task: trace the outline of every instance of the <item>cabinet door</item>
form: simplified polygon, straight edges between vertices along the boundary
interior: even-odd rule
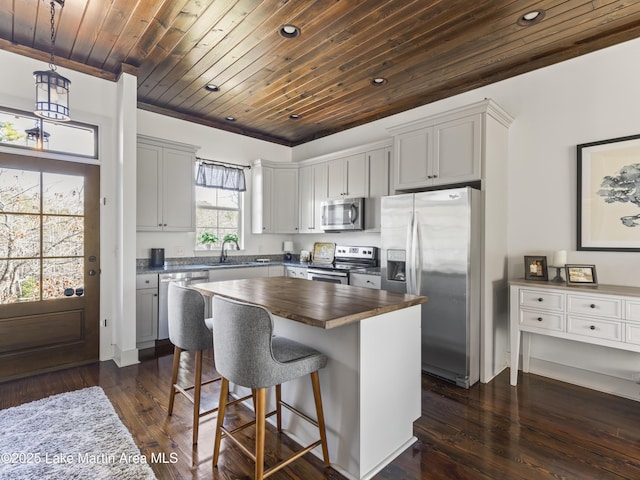
[[[298,233],[298,169],[274,169],[273,176],[273,189],[271,195],[272,201],[273,229],[274,233]]]
[[[369,193],[365,208],[365,230],[380,231],[381,197],[389,195],[390,181],[390,159],[391,149],[385,148],[366,153],[369,164]]]
[[[272,210],[273,174],[273,168],[260,165],[255,167],[252,171],[252,183],[253,187],[252,198],[252,233],[256,234],[263,233],[273,233]]]
[[[142,231],[162,231],[161,209],[162,161],[162,148],[149,145],[138,144],[137,149],[137,187],[136,214],[137,230]]]
[[[397,135],[394,144],[395,153],[394,164],[394,183],[395,189],[401,189],[416,188],[433,185],[433,177],[431,163],[432,157],[433,128],[429,127]]]
[[[164,231],[195,231],[194,213],[195,191],[194,171],[195,159],[194,155],[187,152],[165,148],[163,163],[163,199],[162,206]]]
[[[435,185],[448,184],[479,180],[481,179],[481,114],[476,114],[434,126],[434,158],[432,174]]]
[[[158,312],[158,296],[157,289],[140,289],[136,291],[136,343],[140,345],[146,342],[156,341],[157,336]],[[146,348],[144,345],[142,348]]]
[[[342,198],[346,196],[345,163],[344,158],[337,159],[327,162],[328,193],[328,198],[335,199]]]
[[[346,196],[350,198],[361,197],[369,197],[369,165],[366,153],[361,153],[363,154],[352,155],[344,159],[345,164]]]
[[[313,233],[315,225],[315,211],[314,190],[313,165],[301,167],[299,171],[299,208],[300,210],[299,233]]]

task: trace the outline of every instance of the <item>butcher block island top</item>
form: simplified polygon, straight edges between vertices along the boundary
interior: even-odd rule
[[[263,306],[273,314],[319,328],[329,329],[360,321],[370,317],[421,304],[427,301],[426,297],[331,283],[286,277],[264,277],[248,279],[202,283],[190,286],[205,295],[217,295],[248,303]]]

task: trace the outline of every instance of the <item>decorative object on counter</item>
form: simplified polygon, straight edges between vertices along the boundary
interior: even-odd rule
[[[566,268],[567,284],[570,285],[593,286],[597,286],[597,278],[595,265],[566,264]]]
[[[164,267],[165,263],[165,252],[164,248],[151,248],[151,255],[149,264],[151,268],[159,268]]]
[[[200,244],[204,245],[206,249],[211,249],[214,244],[218,242],[219,239],[215,234],[207,232],[204,232],[199,235],[197,239]]]
[[[315,263],[333,263],[334,258],[335,254],[335,243],[327,242],[315,242],[314,245],[312,261]]]
[[[546,281],[548,280],[547,257],[545,256],[524,256],[525,272],[525,280],[533,280]]]
[[[578,174],[577,205],[577,249],[596,251],[640,251],[640,238],[637,231],[640,226],[640,198],[637,193],[640,188],[640,135],[629,136],[577,145],[577,170]]]
[[[306,250],[302,250],[300,254],[300,262],[310,262],[311,258],[311,252]]]
[[[551,280],[554,282],[564,282],[561,272],[564,268],[567,262],[567,254],[566,250],[560,250],[555,252],[552,258],[552,268],[556,268],[556,276]]]
[[[293,249],[293,242],[291,241],[284,241],[283,246],[283,251],[285,252],[284,259],[286,261],[291,261],[292,257],[291,251],[292,253]]]

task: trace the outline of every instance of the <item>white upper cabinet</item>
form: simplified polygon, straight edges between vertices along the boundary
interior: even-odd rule
[[[368,197],[368,162],[365,152],[352,155],[336,159],[327,162],[328,170],[328,197],[332,199],[363,197]]]
[[[298,166],[280,165],[274,162],[266,162],[262,160],[257,160],[252,163],[252,233],[298,233]]]
[[[394,190],[402,190],[417,189],[434,186],[462,184],[483,180],[485,174],[483,165],[488,160],[484,157],[488,147],[483,141],[483,134],[489,142],[492,137],[487,131],[487,118],[504,125],[510,123],[503,111],[488,99],[475,104],[450,111],[428,118],[391,128],[390,132],[394,135],[394,157],[393,162]]]
[[[194,209],[195,193],[194,181],[195,155],[197,148],[189,145],[165,142],[147,137],[139,136],[137,147],[137,197],[136,210],[138,231],[195,231]]]
[[[390,194],[391,176],[391,148],[387,147],[374,150],[366,153],[367,159],[369,166],[369,195],[365,202],[365,229],[368,231],[380,231],[381,202],[381,198]]]
[[[318,233],[322,232],[321,225],[321,202],[327,199],[328,189],[327,172],[328,170],[326,163],[301,166],[299,172],[300,212],[299,233]]]

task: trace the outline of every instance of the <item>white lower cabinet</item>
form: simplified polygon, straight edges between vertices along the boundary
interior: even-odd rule
[[[286,266],[285,272],[287,277],[296,278],[307,279],[307,269],[306,267],[302,267]]]
[[[235,280],[253,278],[266,277],[270,276],[269,273],[270,266],[267,265],[263,266],[239,267],[218,268],[209,270],[209,281]]]
[[[528,373],[530,360],[529,338],[523,339],[523,335],[539,334],[618,349],[640,352],[640,288],[611,285],[602,285],[595,287],[568,286],[564,284],[544,283],[520,280],[510,282],[511,376],[511,384],[516,386],[520,352],[522,345],[522,371]]]
[[[381,277],[378,275],[362,273],[350,273],[349,278],[349,285],[356,286],[364,287],[374,289],[381,289]]]
[[[154,274],[146,274],[136,276],[136,345],[138,349],[149,348],[155,346],[155,341],[157,337],[158,317],[158,275]]]

